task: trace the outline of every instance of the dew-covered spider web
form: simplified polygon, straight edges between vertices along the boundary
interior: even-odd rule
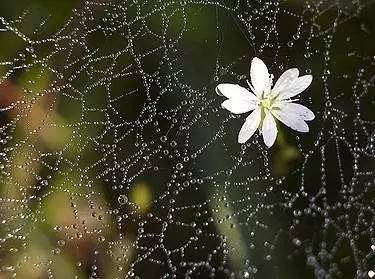
[[[375,277],[375,33],[375,4],[373,0],[275,1],[252,0],[202,1],[177,0],[73,1],[63,10],[57,0],[47,6],[46,1],[19,9],[9,8],[20,4],[4,1],[0,8],[0,278],[368,278]],[[236,140],[246,115],[233,115],[219,106],[224,99],[215,93],[216,84],[228,82],[245,86],[253,56],[261,57],[276,78],[288,68],[297,67],[301,73],[314,75],[312,85],[299,97],[299,102],[313,110],[317,118],[309,123],[310,133],[298,133],[279,123],[278,139],[272,148],[267,149],[258,133],[242,146]]]

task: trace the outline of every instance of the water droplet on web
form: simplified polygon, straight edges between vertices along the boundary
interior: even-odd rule
[[[301,241],[297,238],[294,238],[292,242],[293,242],[294,245],[299,246],[301,245]]]
[[[179,170],[183,169],[183,164],[181,163],[177,163],[176,166],[177,169]]]
[[[118,201],[120,205],[123,205],[128,203],[128,199],[126,195],[119,195],[118,197]]]
[[[64,246],[66,242],[64,241],[66,240],[58,240],[57,244],[62,247],[63,246]]]

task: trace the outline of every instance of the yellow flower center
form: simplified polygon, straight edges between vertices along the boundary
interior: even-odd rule
[[[260,100],[259,105],[263,108],[269,110],[271,110],[274,102],[274,99],[272,99],[268,97],[265,97]]]

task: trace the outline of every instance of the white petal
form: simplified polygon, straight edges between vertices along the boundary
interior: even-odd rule
[[[267,111],[265,117],[263,121],[262,130],[263,139],[265,143],[268,147],[271,147],[274,143],[276,139],[277,135],[277,129],[275,121],[273,117],[269,111]]]
[[[226,109],[235,114],[240,114],[248,112],[255,109],[257,106],[257,104],[255,102],[248,98],[230,98],[223,102],[221,106]]]
[[[261,96],[264,90],[266,90],[270,85],[270,78],[267,67],[266,66],[262,60],[256,57],[252,60],[250,72],[251,82],[253,87],[255,91],[254,93],[258,96]]]
[[[282,100],[285,99],[293,97],[304,91],[311,83],[312,81],[312,75],[305,75],[295,79],[295,80],[290,86],[285,88],[282,90],[281,91],[278,97],[278,99]]]
[[[226,83],[222,84],[219,84],[215,89],[217,94],[229,98],[233,98],[246,96],[251,99],[256,100],[257,100],[256,96],[248,90],[246,88],[242,87],[237,84],[233,84]]]
[[[292,68],[287,70],[279,77],[279,78],[273,88],[273,90],[276,93],[280,92],[280,91],[289,86],[297,79],[299,74],[299,70],[296,68]]]
[[[288,111],[288,112],[297,114],[299,117],[306,121],[309,121],[314,119],[315,117],[314,113],[311,110],[304,106],[296,103],[286,102],[281,102],[280,101],[279,106],[282,110]]]
[[[308,132],[309,128],[305,121],[297,114],[288,110],[285,110],[281,108],[281,109],[272,111],[273,115],[283,123],[294,130],[301,132]]]
[[[251,138],[251,137],[255,132],[259,125],[261,120],[261,112],[260,108],[257,108],[247,117],[245,122],[241,128],[241,129],[238,136],[238,142],[240,143],[244,143]]]

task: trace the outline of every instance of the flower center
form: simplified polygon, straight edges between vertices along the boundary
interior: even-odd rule
[[[274,102],[274,100],[268,97],[263,97],[265,98],[260,99],[259,105],[263,108],[269,110],[271,110]]]

